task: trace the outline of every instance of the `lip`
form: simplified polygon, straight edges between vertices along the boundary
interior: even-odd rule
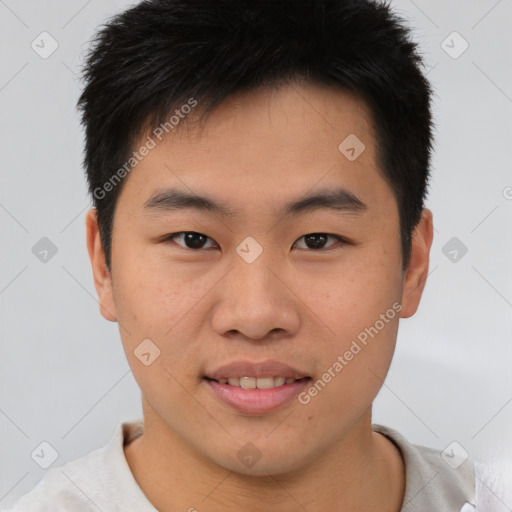
[[[262,362],[252,362],[243,360],[229,363],[215,369],[210,372],[205,373],[205,377],[216,380],[232,378],[251,377],[257,378],[260,377],[281,377],[299,379],[310,376],[305,372],[284,363],[274,360],[266,360]]]
[[[210,380],[205,377],[203,380],[219,399],[239,412],[244,414],[255,415],[267,414],[283,407],[293,401],[300,392],[311,383],[311,378],[306,378],[302,380],[269,389],[246,389],[239,387],[232,386],[228,384],[222,384],[214,380]]]

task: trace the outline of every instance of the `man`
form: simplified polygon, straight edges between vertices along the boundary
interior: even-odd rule
[[[393,357],[399,321],[416,313],[426,280],[433,234],[432,213],[424,207],[432,146],[431,89],[421,71],[421,60],[405,26],[387,5],[366,0],[147,0],[114,17],[98,32],[85,66],[85,87],[79,102],[86,134],[85,168],[95,207],[86,214],[87,243],[102,316],[118,323],[126,356],[142,392],[143,420],[120,424],[108,446],[48,472],[43,481],[18,504],[18,510],[250,511],[358,512],[473,511],[475,482],[471,460],[452,468],[433,449],[412,445],[393,428],[372,424],[372,403],[382,385]]]

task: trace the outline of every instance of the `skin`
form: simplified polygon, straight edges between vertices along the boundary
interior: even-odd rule
[[[119,197],[114,220],[112,275],[107,271],[94,209],[86,213],[87,241],[101,313],[106,319],[118,322],[126,356],[142,392],[144,434],[124,448],[127,462],[140,487],[157,510],[259,511],[264,510],[323,512],[400,511],[405,487],[405,468],[398,449],[385,437],[371,430],[371,407],[389,368],[395,346],[399,320],[413,315],[418,307],[428,273],[429,254],[433,236],[432,213],[426,208],[414,233],[411,261],[406,271],[402,271],[398,208],[393,192],[376,167],[375,146],[370,112],[362,101],[349,94],[320,85],[296,84],[229,98],[216,109],[200,131],[189,122],[160,142],[129,174]],[[277,359],[307,372],[316,382],[350,346],[359,333],[373,324],[397,301],[403,308],[306,406],[296,400],[270,414],[243,415],[216,398],[202,378],[205,372],[230,361]],[[233,219],[189,210],[148,215],[142,206],[154,191],[170,185],[224,202],[238,213]],[[343,185],[369,206],[363,214],[316,211],[283,217],[275,214],[277,208],[316,189]],[[365,143],[366,150],[352,163],[338,149],[339,143],[352,133]],[[133,351],[147,337],[159,347],[161,354],[150,366],[143,366]],[[263,253],[250,265],[236,253],[237,246],[249,235],[263,247]],[[190,230],[209,237],[204,249],[187,248],[182,236],[162,243],[163,236]],[[249,441],[257,447],[263,456],[251,469],[242,465],[236,454]],[[326,240],[324,249],[305,244],[304,235],[326,233],[346,238],[350,243],[340,244],[334,237]]]

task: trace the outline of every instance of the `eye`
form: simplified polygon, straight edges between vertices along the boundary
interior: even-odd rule
[[[304,240],[306,247],[298,247],[301,249],[307,249],[320,250],[325,248],[325,244],[328,239],[331,238],[341,242],[341,244],[346,243],[346,240],[338,236],[324,233],[310,233],[312,234],[305,235],[298,240]],[[331,244],[329,247],[336,244]]]
[[[164,241],[171,241],[178,238],[182,239],[183,243],[177,243],[185,248],[189,249],[198,250],[207,248],[209,247],[205,247],[205,242],[208,240],[213,240],[203,234],[195,232],[180,232],[167,236]]]
[[[198,250],[210,248],[206,246],[206,243],[209,239],[212,243],[214,241],[207,236],[197,232],[185,232],[178,232],[165,237],[164,242],[173,241],[176,239],[181,239],[181,242],[175,242],[179,245],[186,249]],[[301,237],[297,240],[304,240],[306,247],[297,247],[300,249],[310,249],[318,251],[326,248],[326,242],[330,238],[343,244],[348,242],[341,237],[334,235],[323,233],[311,233]],[[327,246],[329,248],[336,244],[333,243]],[[298,243],[297,241],[294,245]]]

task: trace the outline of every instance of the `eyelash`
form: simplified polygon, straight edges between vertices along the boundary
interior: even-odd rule
[[[349,241],[339,236],[321,232],[313,232],[302,236],[297,240],[300,240],[306,237],[314,235],[320,235],[324,236],[328,238],[336,239],[341,245],[345,245],[349,243]],[[200,235],[207,238],[208,240],[212,240],[211,238],[201,233],[190,231],[184,231],[171,234],[165,237],[161,242],[168,243],[173,242],[173,239],[179,235],[184,235],[189,234]],[[304,248],[306,249],[300,248],[303,250],[307,250],[315,252],[324,252],[329,250],[338,244],[333,244],[326,248],[314,249]],[[205,250],[210,248],[204,248],[194,249],[178,244],[181,248],[196,252]]]

